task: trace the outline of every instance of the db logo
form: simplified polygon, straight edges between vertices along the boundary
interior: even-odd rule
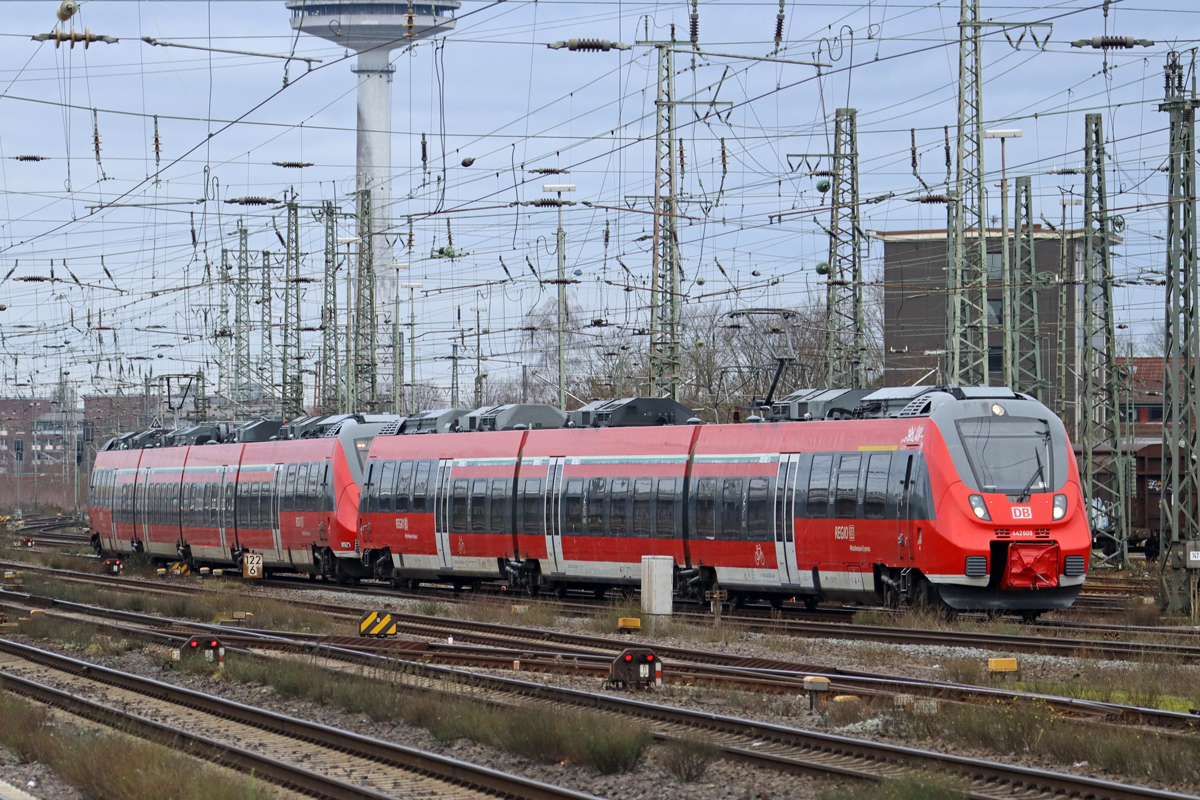
[[[1012,509],[1012,517],[1015,519],[1032,519],[1033,516],[1031,507],[1014,506]]]
[[[757,545],[755,552],[755,562],[757,566],[765,566],[766,561],[764,552],[761,545]]]

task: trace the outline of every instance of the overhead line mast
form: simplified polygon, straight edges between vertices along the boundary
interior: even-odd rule
[[[1172,613],[1189,611],[1196,620],[1199,570],[1189,568],[1189,544],[1200,537],[1200,460],[1197,427],[1200,423],[1200,277],[1197,273],[1197,227],[1195,110],[1197,103],[1196,80],[1193,62],[1191,93],[1184,89],[1184,69],[1177,53],[1171,52],[1165,70],[1165,100],[1159,108],[1170,113],[1170,142],[1167,220],[1166,312],[1164,330],[1164,410],[1161,485],[1160,570],[1159,604]]]

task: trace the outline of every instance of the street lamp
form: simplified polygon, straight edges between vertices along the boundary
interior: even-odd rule
[[[1003,365],[1003,384],[1008,387],[1013,387],[1015,358],[1013,336],[1014,331],[1011,300],[1012,296],[1009,242],[1009,230],[1005,152],[1005,143],[1007,138],[1020,138],[1023,134],[1022,129],[996,129],[984,131],[984,138],[1000,139],[1002,173],[1001,177],[1002,237],[1001,266],[1001,298]],[[980,231],[979,235],[986,239],[986,231]]]
[[[415,350],[415,325],[416,321],[414,296],[415,290],[423,288],[423,283],[419,282],[401,284],[398,288],[407,288],[410,292],[410,334],[409,338],[410,354],[410,366],[412,391],[408,398],[406,412],[410,415],[416,412],[415,399],[417,380]]]
[[[565,346],[564,337],[566,268],[565,235],[562,221],[563,193],[576,191],[576,184],[544,184],[543,191],[547,193],[556,193],[558,197],[557,262],[557,364],[558,376],[557,383],[558,403],[559,409],[565,411]]]

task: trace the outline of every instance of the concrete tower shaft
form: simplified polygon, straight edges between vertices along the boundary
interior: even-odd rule
[[[323,38],[357,52],[357,61],[353,71],[357,76],[357,130],[356,185],[358,191],[371,190],[370,224],[376,323],[391,312],[397,277],[391,243],[397,239],[392,227],[393,214],[391,185],[392,77],[396,69],[390,65],[392,51],[418,39],[441,35],[453,30],[456,21],[454,15],[461,6],[460,0],[438,0],[434,2],[410,3],[391,0],[288,0],[285,5],[290,11],[293,30]],[[360,398],[369,402],[376,398]]]

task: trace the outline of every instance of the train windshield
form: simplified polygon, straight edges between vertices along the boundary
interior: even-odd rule
[[[988,493],[1002,493],[1012,495],[1049,491],[1053,485],[1051,435],[1048,423],[1037,419],[994,416],[964,419],[958,422],[958,430],[979,490]]]

